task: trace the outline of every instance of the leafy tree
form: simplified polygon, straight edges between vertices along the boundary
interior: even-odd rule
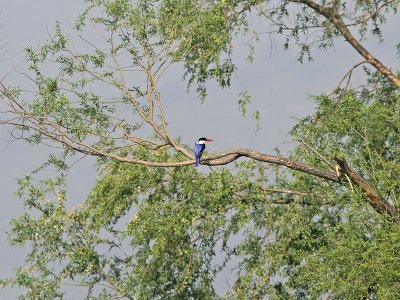
[[[56,299],[65,297],[65,285],[85,286],[87,299],[248,299],[306,299],[398,299],[400,295],[399,251],[400,231],[399,201],[400,173],[400,99],[398,78],[364,48],[348,29],[357,26],[363,38],[371,25],[378,36],[387,10],[397,9],[398,1],[170,1],[92,0],[76,22],[78,33],[89,52],[80,53],[73,49],[58,23],[53,38],[39,49],[27,48],[28,63],[37,91],[32,99],[23,89],[0,84],[4,108],[12,114],[3,121],[29,142],[61,147],[63,153],[50,156],[45,166],[56,166],[60,177],[37,181],[33,175],[20,180],[19,196],[24,200],[26,212],[11,223],[10,243],[31,249],[24,265],[1,284],[25,287],[25,299]],[[174,63],[183,62],[189,85],[196,84],[201,97],[206,95],[206,80],[214,78],[222,86],[228,86],[235,67],[230,57],[234,35],[251,30],[246,17],[255,12],[272,23],[277,33],[287,34],[287,46],[292,42],[299,46],[299,60],[310,54],[312,43],[306,39],[316,28],[323,33],[316,44],[321,47],[331,46],[335,37],[343,36],[377,72],[368,71],[369,82],[362,88],[339,87],[332,94],[316,96],[317,112],[299,122],[290,134],[299,145],[290,157],[260,153],[250,149],[236,149],[205,155],[200,163],[212,166],[231,164],[232,168],[219,167],[206,174],[195,171],[192,150],[169,133],[158,81]],[[67,210],[65,177],[69,167],[69,159],[77,154],[98,156],[99,177],[87,199],[78,207]],[[215,287],[215,276],[228,271],[231,263],[235,264],[235,282],[222,294],[218,294]],[[84,37],[85,25],[92,23],[102,34],[102,40],[94,42]],[[105,85],[114,99],[109,99],[98,92]]]

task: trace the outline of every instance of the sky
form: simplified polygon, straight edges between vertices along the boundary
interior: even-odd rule
[[[214,84],[209,84],[209,96],[204,103],[200,103],[195,93],[186,93],[185,83],[181,82],[182,70],[174,67],[161,82],[160,89],[163,96],[167,101],[166,112],[171,134],[182,138],[183,143],[191,145],[202,135],[216,140],[207,147],[210,152],[226,150],[230,148],[250,148],[270,154],[276,146],[286,151],[290,149],[288,132],[298,119],[313,112],[314,105],[309,96],[332,90],[351,66],[361,61],[361,57],[348,45],[343,41],[337,41],[335,47],[325,51],[316,51],[313,62],[301,64],[296,61],[297,55],[295,51],[284,51],[277,37],[272,45],[269,39],[265,38],[258,43],[253,64],[248,64],[246,60],[246,48],[239,43],[235,58],[238,62],[238,69],[232,82],[232,89],[221,90]],[[83,0],[0,0],[0,40],[6,43],[5,49],[7,60],[1,63],[0,77],[11,71],[10,79],[17,81],[23,77],[12,70],[24,71],[24,48],[29,45],[35,47],[44,42],[52,31],[56,20],[60,21],[69,29],[75,18],[85,5]],[[19,216],[22,212],[21,200],[14,195],[17,188],[16,179],[26,175],[45,160],[50,150],[42,146],[33,147],[21,141],[13,140],[6,129],[0,126],[0,199],[1,203],[0,218],[0,235],[3,239],[0,243],[0,278],[10,276],[14,268],[22,265],[25,251],[19,248],[10,247],[5,240],[10,220]],[[95,160],[88,158],[80,161],[69,173],[69,198],[74,205],[83,202],[88,192],[95,182]],[[400,18],[396,16],[390,18],[384,32],[385,42],[380,44],[375,40],[366,42],[367,47],[388,66],[399,67],[395,59],[394,47],[400,22]],[[251,107],[261,111],[261,130],[255,135],[256,125],[252,118],[242,116],[237,105],[238,93],[243,90],[248,90],[253,98]],[[0,289],[0,299],[15,299],[18,291],[10,288]],[[77,293],[75,299],[80,299]]]

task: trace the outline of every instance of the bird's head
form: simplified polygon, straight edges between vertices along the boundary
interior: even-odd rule
[[[199,138],[199,139],[197,143],[200,144],[205,144],[207,142],[211,142],[215,140],[209,138],[203,137]]]

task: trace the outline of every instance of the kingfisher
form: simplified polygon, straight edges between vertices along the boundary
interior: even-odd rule
[[[205,150],[205,143],[207,142],[211,142],[215,140],[209,138],[201,137],[197,142],[195,145],[194,153],[195,155],[196,161],[195,165],[198,166],[200,162],[200,159],[204,150]]]

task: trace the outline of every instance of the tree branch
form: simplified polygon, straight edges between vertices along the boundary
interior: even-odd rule
[[[335,158],[335,162],[336,161],[340,167],[340,172],[346,175],[350,178],[351,182],[357,186],[365,193],[368,198],[370,203],[374,210],[382,214],[386,214],[392,216],[395,220],[396,223],[400,224],[400,219],[398,211],[389,203],[381,199],[378,194],[365,179],[354,171],[347,163],[344,159]]]
[[[393,74],[389,68],[388,68],[367,50],[352,34],[349,30],[347,25],[343,21],[339,14],[336,13],[333,9],[326,6],[321,5],[312,0],[300,0],[298,1],[291,1],[297,3],[302,3],[306,5],[330,21],[346,40],[360,55],[364,57],[366,61],[374,67],[390,81],[396,86],[400,88],[400,79]]]

